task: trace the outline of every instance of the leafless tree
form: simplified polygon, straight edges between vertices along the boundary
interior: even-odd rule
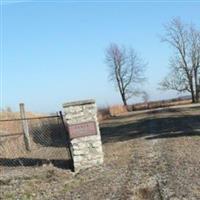
[[[11,113],[12,111],[11,107],[7,106],[9,107],[6,107],[6,112],[7,112]]]
[[[181,22],[180,18],[175,18],[170,21],[170,23],[165,26],[166,33],[162,40],[169,43],[173,48],[174,52],[173,56],[170,60],[171,71],[165,79],[161,83],[162,89],[170,89],[175,90],[179,92],[186,92],[184,91],[191,92],[192,102],[199,102],[199,84],[200,86],[199,80],[200,58],[200,32],[196,29],[194,25],[189,26]]]
[[[144,75],[144,70],[146,65],[143,61],[133,49],[131,48],[120,47],[116,44],[112,44],[107,48],[106,53],[106,62],[109,68],[109,74],[110,80],[114,82],[116,86],[119,91],[124,105],[127,106],[127,100],[136,95],[140,94],[141,90],[138,86],[139,82],[140,84],[145,80]]]
[[[145,104],[146,102],[146,105],[149,101],[149,94],[148,93],[144,91],[142,95],[142,98]]]
[[[145,90],[142,95],[142,98],[146,107],[149,108],[149,95]]]

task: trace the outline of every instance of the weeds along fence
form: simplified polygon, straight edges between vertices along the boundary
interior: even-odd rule
[[[27,167],[38,166],[51,163],[56,167],[65,168],[71,168],[71,158],[68,146],[68,137],[66,129],[63,123],[63,119],[61,115],[56,114],[51,116],[41,116],[32,118],[14,119],[0,120],[0,171],[4,168]],[[29,148],[27,148],[27,135],[28,137],[28,142]]]

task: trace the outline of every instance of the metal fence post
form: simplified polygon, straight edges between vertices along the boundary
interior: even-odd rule
[[[62,111],[59,111],[60,118],[65,132],[67,137],[67,143],[69,154],[71,160],[70,164],[70,168],[73,172],[74,171],[74,167],[73,158],[70,145],[70,140],[68,130],[65,123],[62,113]]]
[[[24,104],[22,103],[20,103],[20,114],[22,121],[22,125],[24,136],[24,141],[26,149],[26,150],[31,151],[30,137],[28,123],[26,119]]]

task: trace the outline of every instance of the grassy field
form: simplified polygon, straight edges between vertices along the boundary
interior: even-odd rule
[[[37,199],[42,200],[53,199],[69,199],[98,200],[111,199],[154,200],[196,200],[200,199],[200,118],[200,105],[190,106],[182,106],[130,113],[108,119],[101,122],[101,131],[103,144],[104,156],[105,161],[103,165],[95,168],[82,171],[78,174],[74,174],[68,170],[59,169],[50,164],[41,167],[27,168],[20,170],[16,168],[8,174],[1,174],[0,181],[0,199]]]

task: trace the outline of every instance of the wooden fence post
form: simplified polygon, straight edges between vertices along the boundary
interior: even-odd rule
[[[28,123],[26,119],[24,118],[26,118],[24,104],[22,103],[20,103],[20,115],[22,120],[22,124],[24,136],[24,141],[26,149],[26,150],[31,151],[30,138]]]

